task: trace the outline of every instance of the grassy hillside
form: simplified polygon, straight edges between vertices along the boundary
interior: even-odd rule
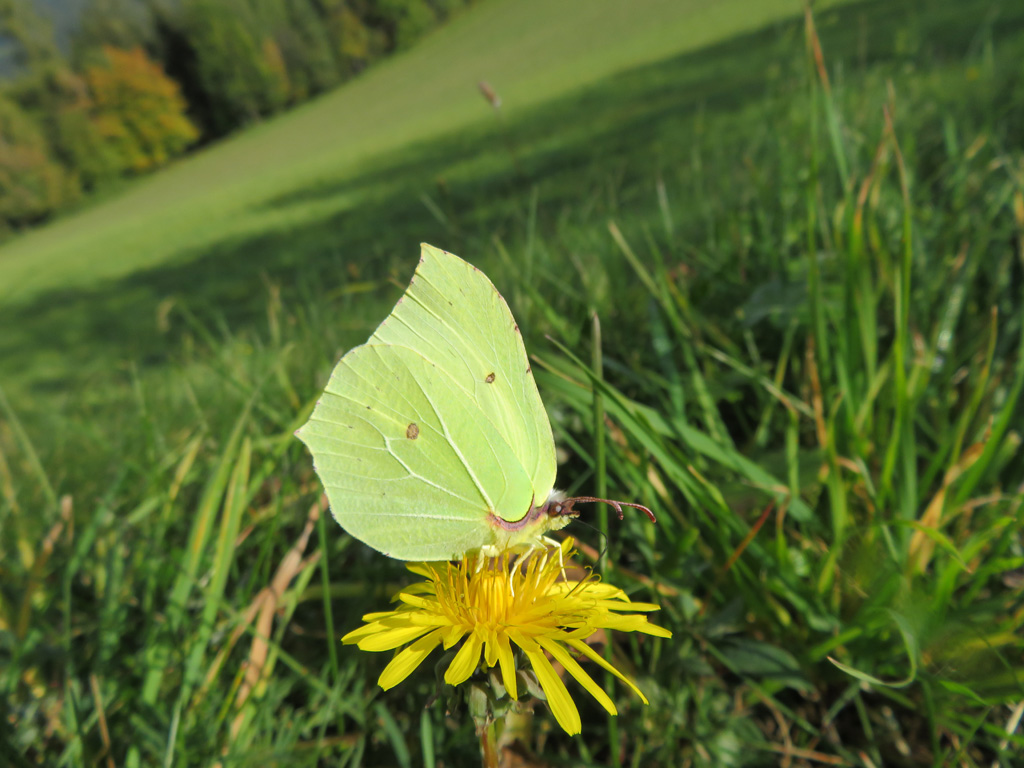
[[[492,118],[476,86],[483,78],[498,90],[510,115],[616,71],[723,40],[795,13],[800,6],[793,0],[727,0],[710,4],[689,0],[645,0],[628,4],[607,0],[577,0],[554,4],[538,0],[494,0],[479,4],[409,52],[375,68],[344,88],[203,152],[169,170],[142,181],[122,195],[0,247],[0,302],[23,301],[46,290],[86,286],[203,252],[226,240],[304,224],[350,206],[351,200],[316,206],[274,206],[268,214],[266,202],[291,190],[351,178],[361,165],[385,152]]]
[[[895,3],[879,0],[818,12],[815,33],[799,15],[619,72],[535,102],[488,72],[467,77],[463,119],[445,131],[436,112],[432,139],[406,144],[407,122],[364,137],[365,160],[314,131],[281,146],[270,140],[307,120],[322,126],[329,98],[143,183],[129,194],[37,234],[70,250],[110,228],[126,239],[136,225],[109,213],[124,205],[151,212],[131,235],[151,244],[149,268],[91,257],[0,309],[0,755],[24,755],[28,764],[199,765],[477,765],[477,738],[464,701],[435,682],[434,658],[386,694],[375,685],[389,654],[363,654],[336,641],[414,577],[347,536],[324,515],[308,455],[294,437],[339,355],[371,333],[409,281],[421,239],[459,253],[484,269],[509,301],[526,341],[559,448],[558,485],[648,504],[659,513],[656,527],[640,518],[570,527],[589,566],[608,548],[602,578],[662,608],[653,620],[674,632],[671,641],[613,632],[608,651],[651,700],[647,708],[622,687],[609,687],[620,714],[614,719],[570,683],[583,717],[583,738],[566,738],[540,702],[522,744],[552,765],[1012,765],[1024,748],[1019,726],[1024,698],[1022,416],[1024,393],[1024,8],[985,0]],[[508,111],[499,123],[473,89],[483,75],[503,93]],[[495,2],[427,41],[425,50],[483,18],[518,11]],[[236,163],[246,147],[267,146],[266,172]],[[192,202],[172,192],[194,175],[210,181]],[[615,52],[578,41],[579,61],[614,58]],[[648,41],[670,33],[651,21]],[[160,201],[177,214],[153,218]]]

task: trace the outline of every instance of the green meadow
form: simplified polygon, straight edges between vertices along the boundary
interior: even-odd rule
[[[813,23],[793,1],[578,3],[489,0],[337,91],[216,145],[0,247],[0,750],[14,765],[477,766],[479,742],[465,702],[439,684],[432,660],[386,694],[375,683],[390,654],[366,654],[338,640],[415,576],[346,535],[323,511],[319,483],[294,430],[304,423],[337,358],[369,335],[408,285],[423,241],[459,254],[485,271],[508,301],[525,339],[558,445],[560,488],[647,504],[659,521],[589,511],[571,527],[582,561],[638,601],[656,602],[671,639],[611,634],[605,650],[651,700],[646,707],[625,686],[607,684],[620,714],[611,718],[583,689],[568,683],[584,720],[582,737],[566,737],[540,702],[522,744],[527,765],[1020,766],[1024,693],[1024,457],[1024,6],[987,0],[832,3],[814,7]],[[485,79],[503,99],[495,111],[476,88]]]
[[[729,0],[709,7],[697,1],[644,0],[630,7],[608,0],[574,0],[555,10],[542,0],[485,3],[462,16],[403,56],[382,64],[346,87],[188,159],[172,169],[138,183],[129,193],[0,248],[0,300],[20,300],[48,290],[89,285],[207,252],[214,243],[309,225],[357,205],[361,194],[290,204],[280,198],[318,186],[358,178],[369,161],[487,119],[487,108],[477,89],[478,80],[488,81],[504,99],[506,112],[514,113],[620,70],[707,45],[794,14],[790,0]]]

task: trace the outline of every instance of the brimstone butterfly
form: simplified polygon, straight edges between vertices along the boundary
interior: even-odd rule
[[[353,536],[384,554],[403,560],[430,561],[456,559],[475,549],[491,554],[508,549],[535,546],[547,532],[563,527],[576,513],[572,505],[579,501],[607,501],[588,497],[568,499],[554,489],[556,458],[551,426],[536,386],[519,329],[504,299],[481,271],[451,253],[423,244],[419,265],[405,294],[365,344],[349,351],[338,363],[308,422],[296,434],[309,448],[336,521]],[[620,513],[620,502],[609,502]]]

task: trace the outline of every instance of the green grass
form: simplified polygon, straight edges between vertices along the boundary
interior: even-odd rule
[[[347,86],[198,154],[157,175],[139,182],[131,191],[0,247],[0,301],[25,300],[48,290],[88,286],[205,252],[219,242],[314,224],[357,203],[362,193],[300,205],[266,205],[286,191],[353,179],[367,161],[415,142],[429,139],[492,117],[477,89],[478,80],[488,80],[501,95],[510,115],[614,72],[683,51],[693,50],[793,14],[800,7],[792,0],[728,0],[710,5],[694,0],[643,0],[627,5],[611,0],[576,0],[555,5],[541,0],[492,0],[471,9],[407,53],[377,66]]]
[[[371,333],[408,281],[422,239],[479,263],[507,297],[524,333],[563,454],[559,484],[649,504],[660,514],[657,527],[633,517],[612,525],[604,577],[663,608],[655,619],[675,632],[671,642],[617,637],[611,651],[651,698],[650,708],[618,690],[616,720],[579,695],[585,737],[571,740],[551,730],[541,705],[529,745],[555,765],[779,765],[787,754],[792,765],[1017,765],[1024,744],[1017,725],[1024,696],[1020,437],[1024,324],[1024,13],[1009,4],[879,2],[844,6],[816,16],[829,81],[825,85],[800,18],[605,78],[492,123],[473,124],[312,183],[265,187],[249,215],[267,225],[228,231],[159,265],[92,286],[76,282],[0,310],[4,400],[0,401],[0,678],[4,691],[0,754],[24,754],[30,764],[196,765],[476,765],[476,741],[465,708],[423,707],[436,688],[430,665],[385,695],[374,684],[386,656],[360,654],[336,640],[410,577],[315,514],[319,495],[308,457],[293,436],[339,354]],[[603,381],[594,380],[593,310],[600,316]],[[596,554],[606,543],[579,524],[570,530]],[[268,671],[251,688],[244,677],[256,660]]]

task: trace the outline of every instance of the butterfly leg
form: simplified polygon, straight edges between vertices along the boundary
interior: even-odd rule
[[[483,570],[484,563],[492,559],[498,558],[504,550],[495,545],[484,545],[479,550],[479,555],[476,561],[476,565],[475,572],[478,573]]]
[[[565,570],[565,566],[561,544],[560,542],[547,536],[542,536],[540,539],[541,543],[558,551],[559,557],[559,564],[563,579],[568,582],[568,578]]]
[[[527,549],[516,557],[509,572],[509,588],[511,597],[515,597],[514,582],[514,577],[521,566],[538,548],[535,544],[530,544]]]
[[[529,550],[526,552],[516,556],[512,563],[509,573],[509,591],[511,596],[515,597],[514,582],[514,577],[520,566],[521,561],[529,554]]]

